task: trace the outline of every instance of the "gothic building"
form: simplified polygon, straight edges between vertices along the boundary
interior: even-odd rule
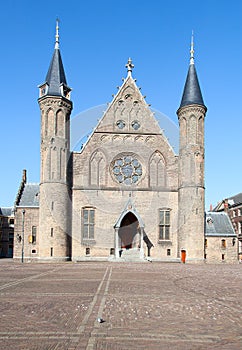
[[[137,260],[142,259],[149,259],[165,261],[178,261],[186,255],[186,261],[200,262],[204,260],[205,223],[204,216],[204,123],[207,108],[203,100],[194,63],[193,41],[191,47],[189,68],[180,105],[177,112],[179,124],[179,155],[175,153],[136,84],[132,75],[133,65],[130,58],[127,64],[127,76],[88,140],[79,152],[72,152],[70,148],[70,119],[72,108],[72,103],[59,48],[59,38],[57,25],[55,48],[45,81],[39,87],[39,104],[41,115],[41,167],[40,184],[27,184],[25,172],[15,203],[16,221],[14,258],[45,260],[68,260],[79,261],[89,259]]]

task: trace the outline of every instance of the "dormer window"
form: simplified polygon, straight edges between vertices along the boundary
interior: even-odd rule
[[[212,225],[213,223],[213,221],[211,217],[208,217],[207,219],[207,223],[208,225]]]
[[[45,84],[40,86],[39,87],[39,97],[41,97],[47,94],[48,88],[47,84]]]

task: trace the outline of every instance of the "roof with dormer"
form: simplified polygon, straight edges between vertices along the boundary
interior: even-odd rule
[[[63,87],[65,87],[65,91],[66,90],[70,91],[71,89],[67,86],[67,82],[66,78],[63,64],[59,47],[59,24],[58,19],[56,25],[55,47],[54,51],[48,71],[46,76],[45,83],[42,85],[47,84],[48,87],[44,95],[59,96],[65,96],[65,94],[63,94]]]
[[[232,206],[236,206],[242,204],[242,193],[239,193],[227,199],[229,200],[229,205]]]
[[[228,207],[229,208],[234,208],[234,207],[242,205],[242,193],[239,193],[235,195],[230,197],[226,198],[219,202],[218,203],[213,210],[214,211],[216,212],[225,210],[225,204],[227,201]]]
[[[227,213],[223,212],[209,212],[205,214],[205,236],[218,236],[231,237],[229,236],[235,237],[236,235],[234,230],[230,219]]]

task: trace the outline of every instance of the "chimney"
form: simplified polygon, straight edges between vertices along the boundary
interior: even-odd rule
[[[224,202],[224,212],[228,213],[228,199],[225,199]]]
[[[25,183],[27,182],[27,171],[25,168],[23,171],[22,178],[22,182]]]
[[[210,204],[210,211],[213,211],[213,206],[214,205]]]

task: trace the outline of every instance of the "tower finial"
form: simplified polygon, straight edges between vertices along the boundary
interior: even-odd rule
[[[127,63],[125,67],[127,68],[128,76],[131,76],[132,70],[134,67],[133,63],[132,65],[132,60],[133,59],[129,58]]]
[[[190,64],[194,64],[194,34],[192,29],[191,43],[190,56]]]
[[[55,49],[59,49],[59,20],[57,17],[56,22],[56,28],[55,43]]]

